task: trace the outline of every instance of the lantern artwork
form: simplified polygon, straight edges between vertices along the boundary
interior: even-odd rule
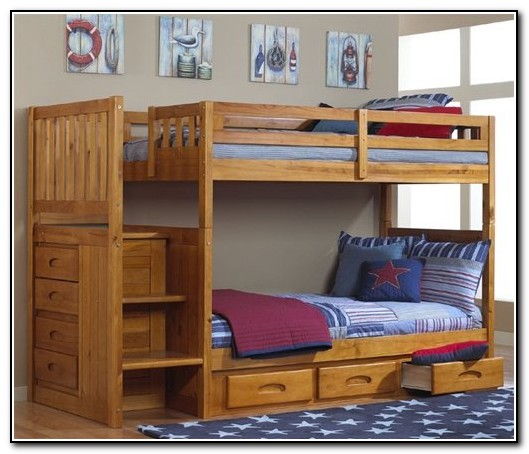
[[[369,88],[371,75],[372,41],[371,35],[337,32],[327,32],[327,54],[326,85],[330,87],[347,88],[357,88],[362,89]]]

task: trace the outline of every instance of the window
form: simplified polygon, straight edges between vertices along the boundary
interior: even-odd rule
[[[441,91],[451,94],[464,112],[481,115],[494,115],[496,119],[496,215],[495,298],[514,302],[516,289],[516,259],[513,255],[513,240],[516,236],[516,105],[514,94],[516,78],[516,20],[502,22],[431,33],[402,36],[399,41],[399,95]],[[401,185],[398,190],[399,217],[398,225],[404,227],[482,229],[482,194],[480,185]],[[432,52],[432,48],[443,51]],[[442,75],[435,73],[445,71]]]

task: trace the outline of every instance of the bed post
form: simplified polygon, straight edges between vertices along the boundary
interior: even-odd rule
[[[213,186],[212,163],[213,129],[213,103],[210,101],[200,102],[199,174],[198,179],[199,213],[199,289],[198,293],[199,309],[199,343],[203,358],[203,365],[200,369],[198,380],[198,417],[208,417],[210,410],[211,367],[212,305],[212,234],[213,212]]]
[[[380,192],[379,215],[379,230],[380,236],[387,236],[389,229],[393,227],[392,215],[393,199],[393,185],[386,183],[380,183]]]
[[[489,151],[488,160],[488,184],[483,184],[483,239],[491,241],[488,258],[484,271],[482,283],[482,309],[484,321],[484,326],[487,330],[487,336],[489,344],[488,357],[494,357],[494,328],[495,312],[494,308],[495,298],[494,286],[495,250],[495,117],[489,117],[488,134],[488,147]]]

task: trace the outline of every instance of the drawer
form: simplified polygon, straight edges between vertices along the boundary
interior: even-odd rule
[[[40,381],[62,386],[73,389],[77,389],[78,377],[77,357],[60,353],[39,349],[35,349],[34,353],[35,361],[35,377]]]
[[[35,322],[35,342],[36,346],[45,349],[72,355],[77,356],[78,352],[79,331],[78,324],[69,322],[49,319],[41,317],[36,317]]]
[[[63,281],[48,279],[37,278],[35,281],[35,304],[37,309],[76,315],[78,314],[78,284],[73,282]]]
[[[496,358],[487,358],[476,361],[439,363],[428,366],[422,366],[405,363],[402,364],[402,387],[429,391],[433,394],[438,394],[499,387],[503,385],[503,358],[498,357]]]
[[[373,364],[330,367],[323,367],[318,369],[318,395],[319,399],[353,396],[391,392],[398,388],[398,370],[397,363],[391,362]]]
[[[292,371],[244,375],[235,375],[227,377],[227,407],[230,408],[260,405],[286,403],[300,401],[308,401],[312,399],[313,386],[312,381],[312,370],[300,370],[298,371]]]
[[[46,246],[37,246],[35,260],[35,273],[36,277],[40,277],[65,280],[70,281],[78,281],[79,267],[78,250],[73,248],[61,248]]]

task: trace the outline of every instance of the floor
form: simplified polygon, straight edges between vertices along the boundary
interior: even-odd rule
[[[156,410],[127,413],[122,429],[112,429],[100,423],[95,422],[38,404],[25,402],[14,402],[13,406],[11,426],[11,441],[50,440],[92,440],[96,439],[103,440],[141,439],[146,440],[153,440],[137,431],[137,425],[146,423],[152,424],[182,421],[189,419],[189,415],[170,410]],[[496,356],[504,356],[505,386],[514,386],[515,380],[514,354],[512,347],[498,345],[494,348]]]

